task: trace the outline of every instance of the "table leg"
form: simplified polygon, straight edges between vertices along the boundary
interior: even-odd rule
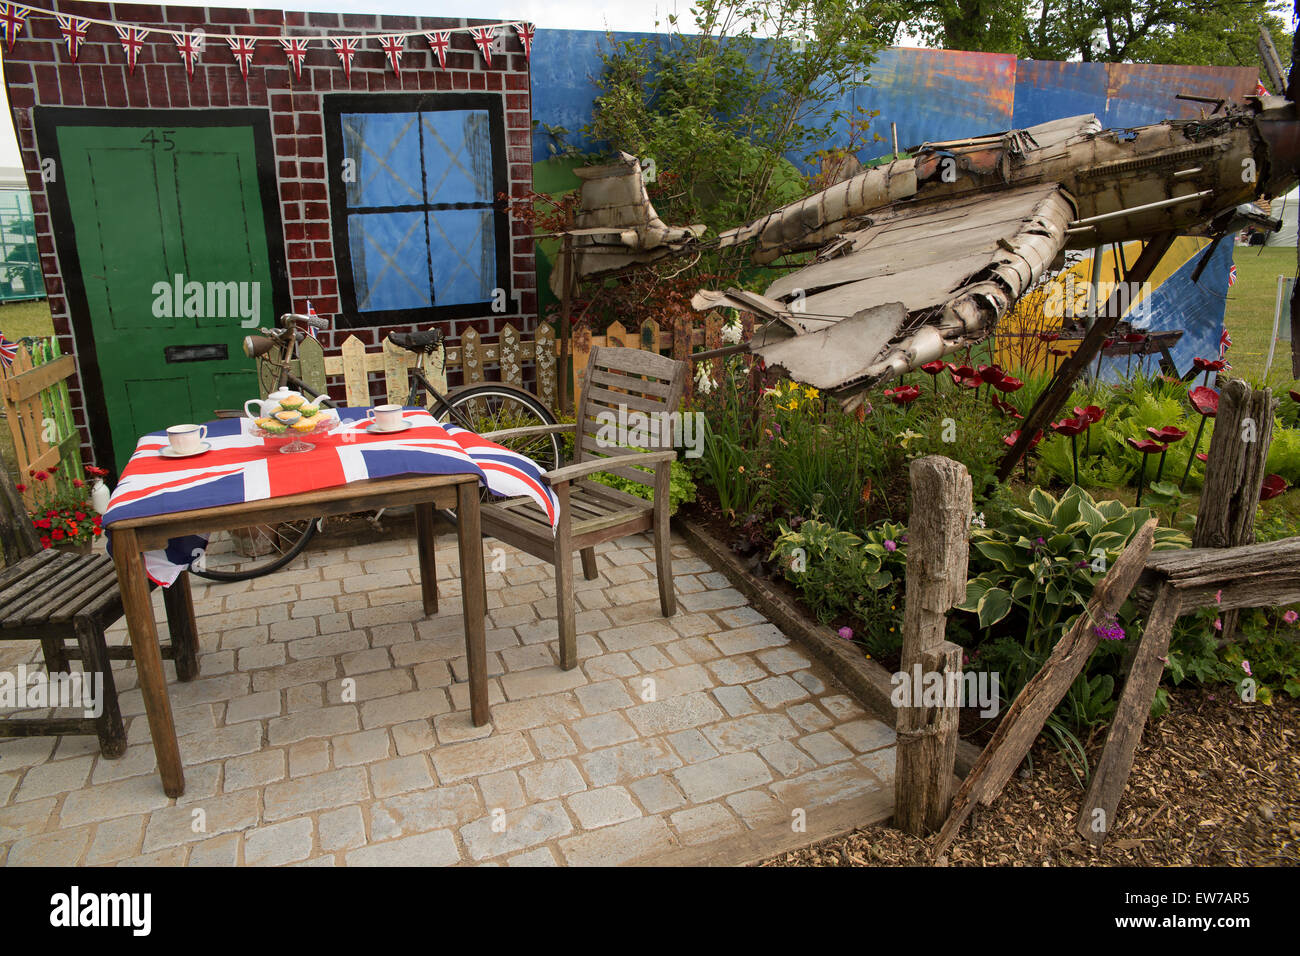
[[[138,678],[164,791],[168,797],[176,798],[184,793],[185,785],[174,721],[168,695],[152,605],[140,547],[134,530],[124,529],[113,533],[113,552]]]
[[[197,657],[198,644],[197,631],[188,571],[182,573],[170,587],[163,589],[164,602],[174,663],[179,681],[186,682],[194,680],[199,672]]]
[[[417,530],[417,544],[424,609],[426,616],[436,614],[438,610],[437,580],[435,558],[435,537],[433,504],[428,502],[415,505],[415,514]]]
[[[490,720],[487,684],[485,638],[486,596],[479,505],[479,487],[477,481],[461,483],[458,487],[457,510],[458,540],[462,586],[462,597],[470,689],[471,717],[474,726],[482,726]]]

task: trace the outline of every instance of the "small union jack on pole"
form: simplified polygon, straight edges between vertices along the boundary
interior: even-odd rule
[[[18,351],[18,344],[7,340],[1,332],[0,335],[0,362],[7,368],[11,367],[17,357]]]
[[[150,31],[136,27],[125,27],[115,24],[115,29],[118,35],[127,58],[129,73],[133,74],[136,64],[139,51],[143,45],[144,39]]]

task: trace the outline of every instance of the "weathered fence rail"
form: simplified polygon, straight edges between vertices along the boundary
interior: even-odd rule
[[[19,483],[28,486],[22,494],[29,509],[37,504],[37,486],[27,478],[34,472],[47,472],[60,488],[81,472],[79,438],[72,416],[67,381],[76,372],[73,356],[61,355],[54,340],[38,340],[28,345],[20,345],[11,366],[0,368],[0,400],[13,442]]]

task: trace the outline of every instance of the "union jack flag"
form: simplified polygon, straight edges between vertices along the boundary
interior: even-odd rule
[[[127,57],[129,73],[133,74],[140,49],[143,45],[144,39],[150,31],[136,27],[126,27],[115,24],[115,29],[121,40],[122,46]]]
[[[1234,286],[1237,280],[1237,267],[1233,263],[1228,272],[1228,286],[1230,287]]]
[[[5,368],[10,368],[17,357],[18,351],[18,344],[14,342],[8,341],[0,332],[0,362],[2,362]]]
[[[9,52],[13,51],[14,44],[24,25],[25,19],[31,11],[22,5],[11,3],[2,3],[0,7],[0,20],[3,24],[4,35],[7,43],[7,48]]]
[[[491,47],[496,35],[494,27],[477,27],[470,31],[475,43],[484,57],[486,66],[491,67],[492,63],[492,52]]]
[[[312,304],[311,300],[308,300],[306,314],[310,318],[318,318],[317,313]],[[314,326],[308,325],[308,332],[313,339],[317,339],[317,331]]]
[[[1268,95],[1268,91],[1260,81],[1258,81],[1254,92],[1255,96],[1263,96]]]
[[[202,50],[202,42],[192,33],[183,32],[172,34],[176,46],[186,65],[188,77],[192,78],[195,59],[200,57]]]
[[[345,77],[350,83],[350,72],[352,59],[358,50],[359,39],[354,37],[347,38],[331,38],[330,42],[343,65],[345,72]]]
[[[307,47],[308,39],[304,38],[280,38],[280,43],[293,67],[295,79],[300,79],[302,64],[308,51]]]
[[[515,30],[522,45],[526,60],[530,60],[531,52],[531,47],[535,34],[535,28],[533,24],[529,23],[519,23],[514,25]]]
[[[441,68],[446,69],[446,57],[450,46],[451,31],[436,31],[424,34],[436,55]]]
[[[55,13],[61,32],[66,42],[72,61],[76,62],[79,46],[82,41],[86,38],[89,25],[88,21],[74,17]]]
[[[116,521],[274,498],[370,479],[416,474],[475,474],[492,493],[512,497],[527,496],[539,505],[555,529],[559,519],[558,499],[543,479],[540,467],[532,460],[455,425],[439,425],[425,409],[407,408],[403,416],[412,426],[397,434],[374,434],[366,431],[366,408],[340,408],[341,425],[332,433],[310,437],[316,449],[291,456],[268,451],[262,439],[245,433],[242,418],[208,423],[209,451],[191,458],[178,459],[161,456],[168,443],[165,430],[143,436],[122,474],[102,521],[107,530]],[[170,540],[166,549],[145,554],[146,570],[157,583],[169,585],[204,552],[206,536],[192,536]]]
[[[401,35],[379,36],[382,48],[387,55],[390,63],[396,75],[400,76],[400,63],[404,50],[405,37]]]
[[[232,36],[227,38],[232,54],[239,64],[243,78],[247,83],[249,67],[255,52],[255,38]]]

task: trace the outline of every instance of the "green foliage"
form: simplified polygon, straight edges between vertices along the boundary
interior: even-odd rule
[[[1300,481],[1300,429],[1279,427],[1280,423],[1275,424],[1266,462],[1266,472],[1280,474],[1290,485]]]
[[[670,514],[675,514],[682,503],[694,502],[697,496],[697,488],[685,463],[678,459],[670,464]],[[653,498],[653,488],[619,475],[601,472],[592,475],[592,479],[609,487],[649,500]]]

